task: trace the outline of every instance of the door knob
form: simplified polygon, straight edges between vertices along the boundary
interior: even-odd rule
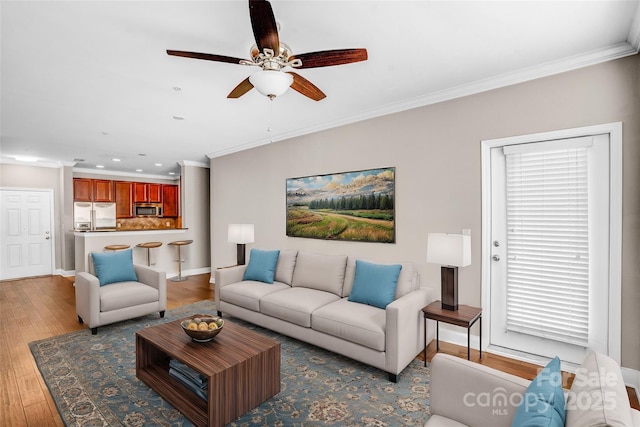
[[[51,238],[48,236],[44,238],[47,240],[48,240]]]
[[[494,261],[498,261],[500,260],[500,256],[498,255],[493,255],[492,258]]]

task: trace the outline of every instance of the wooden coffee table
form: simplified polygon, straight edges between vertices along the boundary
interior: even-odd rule
[[[205,343],[194,342],[185,334],[180,325],[182,319],[136,331],[136,376],[182,413],[197,426],[222,426],[232,421],[280,392],[280,343],[250,330],[225,320],[224,328],[212,341]],[[208,402],[198,396],[169,374],[169,358],[177,359],[207,377],[208,381]],[[195,314],[189,318],[207,316]]]

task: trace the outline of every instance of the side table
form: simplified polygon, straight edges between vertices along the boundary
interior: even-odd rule
[[[480,331],[479,337],[480,341],[480,358],[482,358],[482,309],[475,307],[460,304],[459,309],[455,311],[444,309],[443,310],[440,299],[428,305],[422,309],[424,317],[424,362],[426,367],[427,359],[427,319],[431,319],[436,321],[436,339],[437,351],[439,351],[439,322],[444,322],[450,324],[467,328],[467,358],[470,359],[470,329],[479,319]]]

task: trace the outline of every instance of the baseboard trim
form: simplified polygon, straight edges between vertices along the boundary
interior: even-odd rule
[[[58,275],[65,277],[75,276],[75,270],[68,270],[56,269],[55,273],[53,274]]]
[[[202,274],[211,273],[211,268],[209,267],[205,267],[203,268],[184,270],[182,271],[182,275],[184,276],[197,275]],[[176,273],[168,273],[166,278],[170,278],[178,276],[178,274]]]

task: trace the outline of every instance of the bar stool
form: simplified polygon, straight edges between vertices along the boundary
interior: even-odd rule
[[[114,244],[110,245],[108,245],[104,246],[104,250],[116,251],[120,250],[124,250],[130,248],[130,245]]]
[[[146,255],[147,262],[147,266],[151,266],[150,259],[150,249],[152,248],[156,248],[162,246],[162,242],[146,242],[136,245],[136,246],[141,248],[145,248],[147,252],[147,257]]]
[[[170,245],[177,246],[178,252],[178,256],[177,263],[178,261],[179,272],[178,276],[174,277],[169,280],[177,282],[188,280],[188,277],[183,277],[182,274],[181,263],[182,265],[181,252],[181,247],[193,243],[193,240],[181,240],[179,241],[174,241],[167,244]]]

